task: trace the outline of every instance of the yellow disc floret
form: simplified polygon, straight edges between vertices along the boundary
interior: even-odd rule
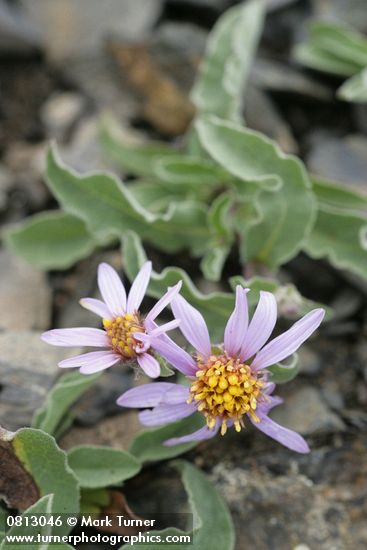
[[[260,420],[256,414],[257,403],[265,398],[260,389],[265,383],[258,379],[256,373],[252,372],[249,366],[224,354],[218,356],[212,355],[207,362],[198,362],[197,378],[193,383],[190,389],[191,394],[189,400],[190,404],[193,400],[198,403],[198,410],[204,414],[209,428],[214,428],[218,417],[221,421],[221,431],[222,435],[226,434],[228,421],[234,424],[236,431],[240,431],[243,424],[242,416],[249,414],[255,422]]]
[[[138,314],[126,314],[123,316],[119,316],[113,319],[103,319],[103,325],[110,340],[112,349],[117,353],[118,353],[126,360],[132,359],[136,357],[136,347],[141,346],[141,342],[135,340],[133,335],[137,332],[146,332]]]

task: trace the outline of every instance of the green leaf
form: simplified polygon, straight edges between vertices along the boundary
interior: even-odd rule
[[[162,213],[166,212],[172,202],[182,200],[182,193],[174,193],[175,188],[169,190],[162,183],[155,181],[141,181],[139,180],[132,183],[128,186],[129,191],[138,203],[148,210],[153,213]]]
[[[60,436],[60,425],[65,417],[69,413],[69,409],[76,400],[95,383],[100,376],[100,373],[93,375],[83,375],[78,372],[72,372],[61,376],[48,394],[45,404],[35,414],[33,419],[32,426],[53,435],[58,431]]]
[[[241,4],[226,11],[216,24],[209,37],[205,55],[199,70],[199,74],[191,94],[191,98],[199,113],[208,113],[215,114],[224,118],[238,120],[241,115],[243,89],[255,54],[263,24],[264,14],[264,3],[259,0],[252,0],[245,4]]]
[[[185,461],[179,460],[174,465],[181,474],[183,483],[189,498],[189,504],[194,517],[194,527],[193,531],[186,533],[191,535],[192,544],[180,544],[180,548],[184,550],[211,550],[215,549],[226,550],[234,550],[235,546],[235,536],[234,527],[229,510],[223,498],[209,480],[201,471],[191,464]],[[171,544],[151,544],[147,545],[141,544],[139,547],[157,550],[164,548],[168,550],[173,550],[178,546]],[[162,531],[156,531],[156,535],[161,535],[162,540],[169,535],[182,535],[184,532],[172,528]]]
[[[174,285],[182,279],[183,283],[181,293],[192,305],[200,310],[208,324],[213,340],[222,341],[224,327],[234,307],[234,295],[231,293],[219,292],[215,292],[208,294],[201,293],[195,286],[193,282],[185,271],[176,267],[167,267],[160,274],[153,271],[148,289],[148,293],[151,297],[159,298],[166,292],[168,287]],[[147,259],[139,237],[132,232],[127,232],[122,239],[123,247],[124,268],[130,281],[135,278],[140,268]]]
[[[111,116],[106,116],[101,120],[100,131],[100,140],[107,155],[124,170],[140,176],[147,176],[151,177],[154,173],[154,169],[156,160],[162,158],[167,158],[177,155],[177,151],[169,145],[161,142],[143,142],[132,137],[132,131],[125,131],[117,125]]]
[[[313,188],[317,199],[321,207],[325,206],[334,208],[346,213],[358,213],[367,215],[367,193],[363,192],[359,189],[355,189],[351,186],[346,186],[340,183],[325,180],[318,177],[312,177]]]
[[[45,537],[50,535],[55,531],[52,525],[39,526],[39,525],[32,526],[31,515],[52,514],[55,510],[53,505],[55,494],[49,494],[44,496],[34,504],[27,509],[22,515],[22,517],[28,517],[30,525],[28,527],[24,524],[20,526],[13,525],[7,532],[7,537],[12,536],[28,536],[36,538],[38,534]],[[40,543],[14,544],[3,540],[0,546],[0,550],[8,550],[11,548],[27,548],[27,550],[44,550],[50,546],[41,542]]]
[[[7,230],[5,234],[5,240],[8,247],[17,254],[36,266],[45,269],[67,269],[77,261],[86,257],[95,249],[97,243],[88,232],[83,221],[72,215],[57,211],[51,211],[32,216],[20,224]]]
[[[298,356],[295,352],[291,357],[286,363],[278,363],[268,368],[271,374],[269,381],[274,383],[279,384],[285,383],[290,381],[296,377],[299,371],[299,360]]]
[[[208,213],[208,225],[211,236],[211,241],[205,254],[201,262],[201,268],[204,275],[208,280],[218,281],[220,279],[223,267],[231,248],[234,238],[234,230],[231,218],[230,211],[234,201],[233,196],[227,192],[218,196],[213,202]]]
[[[367,68],[366,68],[360,72],[349,79],[339,88],[337,92],[337,96],[341,99],[352,102],[359,103],[363,103],[367,102]]]
[[[347,269],[363,278],[367,278],[367,217],[361,215],[343,212],[339,209],[324,205],[320,205],[315,226],[308,240],[305,244],[304,249],[312,258],[327,258],[331,264],[340,269]]]
[[[111,237],[120,237],[127,229],[135,230],[143,238],[147,239],[161,249],[171,253],[188,246],[196,255],[204,248],[208,237],[208,231],[205,220],[206,208],[202,203],[185,201],[171,204],[169,209],[164,215],[156,215],[143,208],[134,198],[126,186],[110,173],[97,173],[81,176],[67,167],[58,159],[55,148],[50,148],[47,158],[47,180],[49,187],[65,210],[83,219],[91,233],[104,242]]]
[[[245,212],[238,211],[238,229],[242,238],[242,262],[253,260],[264,263],[273,268],[289,260],[299,252],[313,225],[315,217],[315,200],[307,174],[302,163],[294,157],[283,153],[275,143],[261,134],[215,117],[209,117],[198,121],[196,125],[202,144],[214,159],[236,177],[247,183],[252,183],[256,191],[252,201],[245,203]],[[265,184],[267,189],[272,188],[271,192],[260,187]]]
[[[318,21],[311,26],[309,41],[296,47],[294,51],[294,56],[297,61],[309,67],[343,76],[350,76],[356,73],[362,69],[367,65],[367,40],[360,34],[353,30],[338,24]]]
[[[83,445],[71,449],[68,453],[68,462],[78,480],[81,487],[94,489],[103,488],[114,485],[119,485],[124,481],[136,475],[141,470],[141,464],[128,452],[101,446]]]
[[[30,474],[38,488],[41,496],[43,496],[53,493],[52,512],[56,514],[66,513],[77,514],[79,511],[79,488],[77,480],[74,474],[68,465],[65,452],[58,447],[53,437],[38,429],[24,428],[17,431],[11,442],[13,448],[16,456],[23,466]],[[54,531],[60,534],[65,534],[70,530],[66,524],[60,527],[54,527]]]
[[[158,428],[142,430],[134,439],[131,443],[129,449],[130,453],[136,457],[140,462],[146,462],[164,460],[172,458],[186,452],[196,446],[199,442],[190,442],[168,447],[163,445],[163,442],[172,437],[179,437],[194,432],[203,426],[205,422],[203,415],[196,413],[189,417],[174,423]]]

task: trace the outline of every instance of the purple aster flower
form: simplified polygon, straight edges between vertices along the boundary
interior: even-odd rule
[[[206,417],[206,426],[188,435],[167,440],[164,444],[169,445],[212,438],[220,430],[223,436],[232,425],[239,432],[244,425],[244,418],[248,418],[255,427],[292,450],[302,453],[309,452],[309,447],[300,435],[274,422],[268,415],[271,409],[283,401],[272,394],[276,385],[269,382],[269,367],[293,354],[320,324],[324,316],[324,310],[316,308],[294,324],[290,329],[266,344],[275,326],[277,315],[276,301],[272,293],[260,291],[260,299],[250,324],[248,319],[247,290],[238,286],[236,290],[236,303],[225,329],[223,347],[212,348],[207,327],[201,314],[181,296],[175,296],[171,306],[176,318],[180,320],[180,330],[197,352],[192,356],[178,346],[165,334],[157,338],[142,334],[135,337],[154,346],[159,353],[188,379],[190,386],[165,382],[148,384],[129,390],[116,401],[120,406],[144,408],[140,415],[141,422],[147,426],[157,426],[173,422],[188,416],[198,410]]]
[[[58,366],[62,368],[80,367],[80,372],[84,374],[92,374],[103,370],[119,362],[130,362],[136,360],[145,373],[152,378],[159,376],[160,372],[160,367],[158,362],[151,352],[157,337],[178,326],[179,321],[175,320],[158,327],[154,321],[161,312],[179,291],[182,283],[178,283],[162,297],[145,317],[140,314],[139,309],[149,283],[152,267],[151,262],[145,262],[132,285],[128,296],[118,275],[112,267],[105,263],[100,264],[98,268],[98,285],[104,301],[91,298],[80,299],[80,304],[102,318],[104,330],[93,328],[72,328],[51,330],[43,333],[42,339],[49,344],[66,347],[85,346],[105,348],[101,351],[90,352],[61,361]],[[149,337],[149,343],[134,338],[136,333],[142,334]]]

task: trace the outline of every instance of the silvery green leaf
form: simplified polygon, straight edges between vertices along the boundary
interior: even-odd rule
[[[209,235],[206,223],[206,215],[207,207],[197,201],[184,201],[172,203],[165,214],[154,214],[139,204],[125,185],[113,175],[108,173],[96,172],[85,175],[80,175],[63,164],[56,154],[55,148],[50,148],[47,157],[47,182],[50,189],[66,211],[84,220],[89,231],[104,244],[109,239],[119,237],[127,230],[135,230],[142,237],[166,252],[175,252],[188,246],[194,254],[200,254],[204,248]]]
[[[212,113],[227,119],[232,119],[236,120],[240,118],[242,104],[243,90],[257,46],[262,28],[264,15],[264,3],[260,0],[252,0],[227,10],[217,22],[208,39],[206,52],[199,70],[199,74],[191,94],[191,98],[199,113]]]
[[[234,550],[235,546],[235,532],[233,522],[229,511],[223,498],[207,477],[207,476],[193,465],[180,459],[173,464],[179,471],[182,477],[182,481],[189,498],[189,503],[194,520],[193,530],[185,532],[191,535],[191,544],[180,544],[180,548],[184,550]],[[168,544],[162,545],[149,543],[149,545],[139,544],[140,547],[152,550],[158,550],[162,548],[167,548],[167,550],[174,550],[178,545]],[[156,534],[161,536],[162,540],[169,535],[183,535],[186,533],[173,528],[169,528],[162,531],[158,531]]]
[[[331,264],[340,269],[347,269],[363,278],[367,277],[367,216],[345,212],[340,209],[320,204],[315,225],[303,249],[313,258],[327,258]]]
[[[313,225],[315,218],[315,200],[307,174],[301,161],[293,156],[284,154],[274,142],[258,132],[246,129],[237,124],[214,117],[207,117],[197,121],[196,125],[202,144],[214,159],[234,176],[245,182],[246,186],[252,184],[256,189],[251,200],[243,199],[244,210],[239,209],[237,214],[238,222],[238,230],[242,238],[241,253],[243,262],[256,261],[272,267],[278,266],[292,258],[299,252]]]
[[[127,131],[117,125],[110,115],[103,118],[100,128],[100,139],[103,147],[107,155],[119,166],[126,172],[130,172],[135,175],[152,177],[154,173],[154,166],[157,159],[164,158],[168,158],[173,155],[177,155],[177,151],[169,145],[162,142],[143,142],[136,139]]]
[[[59,211],[51,211],[31,216],[21,223],[6,230],[5,237],[5,242],[11,250],[31,263],[43,269],[67,269],[79,260],[88,256],[96,247],[98,243],[87,230],[84,222],[76,216]]]
[[[359,103],[367,103],[367,67],[360,72],[356,74],[350,78],[339,88],[337,92],[337,96],[341,99],[352,102]]]
[[[130,444],[129,452],[137,458],[141,462],[149,462],[153,461],[164,460],[175,457],[186,452],[196,446],[199,442],[195,441],[172,446],[166,446],[162,443],[170,438],[182,436],[195,431],[203,426],[205,422],[204,416],[198,412],[184,419],[161,427],[155,428],[145,429],[138,433]]]
[[[122,482],[135,476],[141,470],[141,464],[136,458],[126,451],[101,446],[89,445],[82,445],[73,448],[67,452],[69,466],[73,471],[81,487],[92,489],[102,488],[114,485],[121,485]]]
[[[208,225],[211,237],[208,248],[203,257],[200,265],[204,276],[209,280],[216,281],[220,279],[223,267],[231,248],[234,238],[234,228],[230,214],[230,210],[234,202],[234,198],[228,191],[218,196],[213,202],[208,213]]]
[[[313,188],[318,202],[321,207],[325,206],[334,208],[346,213],[358,213],[362,215],[367,215],[367,193],[362,191],[360,188],[354,188],[350,185],[347,186],[340,183],[325,180],[319,177],[312,177]]]
[[[296,377],[299,371],[299,360],[298,356],[295,352],[286,362],[280,363],[273,365],[267,369],[271,374],[269,381],[274,383],[279,384],[285,383],[290,381]]]
[[[100,373],[86,376],[77,372],[72,372],[61,376],[49,392],[44,405],[35,413],[32,424],[32,427],[40,429],[52,435],[61,435],[60,427],[65,417],[69,417],[69,412],[72,405],[81,395],[91,387],[100,376]]]

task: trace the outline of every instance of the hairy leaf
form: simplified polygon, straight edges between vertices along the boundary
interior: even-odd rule
[[[73,403],[86,391],[92,386],[99,377],[101,373],[86,376],[77,372],[71,372],[60,377],[48,394],[45,404],[35,413],[32,424],[32,427],[40,429],[52,435],[61,435],[60,427],[65,417],[69,417],[69,410]]]
[[[210,550],[214,549],[227,550],[234,550],[235,546],[235,536],[234,527],[230,513],[224,500],[220,494],[205,475],[201,471],[191,464],[185,461],[179,460],[174,465],[179,471],[182,477],[182,481],[189,498],[189,502],[191,510],[194,516],[194,529],[186,533],[191,535],[192,544],[180,544],[180,548],[187,550]],[[174,550],[178,545],[165,544],[164,546],[157,544],[151,544],[147,545],[141,544],[141,548],[149,548],[151,550],[158,550],[162,548],[167,548],[167,550]],[[185,533],[174,528],[170,528],[155,533],[161,535],[162,540],[169,535],[181,535]]]
[[[156,215],[143,208],[135,199],[126,186],[111,174],[103,173],[94,173],[82,176],[67,167],[58,159],[55,149],[51,147],[47,159],[47,180],[50,188],[65,210],[83,219],[91,233],[103,241],[109,238],[119,236],[129,229],[136,230],[141,237],[147,239],[161,249],[171,253],[189,246],[194,253],[199,253],[205,246],[208,235],[205,219],[206,207],[198,202],[188,202],[172,203],[166,214]]]
[[[291,259],[300,250],[312,227],[315,217],[315,200],[307,174],[301,162],[294,157],[284,154],[275,143],[263,135],[230,122],[223,121],[215,117],[208,117],[197,122],[197,128],[202,144],[214,159],[236,177],[257,187],[252,200],[244,203],[246,208],[237,211],[238,229],[242,238],[242,260],[245,262],[250,260],[264,263],[271,267],[275,267]],[[264,184],[269,190],[269,184],[272,191],[261,189]]]
[[[339,98],[348,101],[358,103],[367,103],[367,67],[360,72],[350,78],[338,89],[337,94]]]
[[[102,488],[114,485],[119,485],[124,481],[134,476],[139,472],[141,467],[140,462],[129,453],[125,451],[99,446],[83,445],[71,449],[68,453],[68,462],[70,466],[77,478],[81,487],[93,489]]]
[[[215,114],[223,118],[239,120],[241,113],[243,90],[257,46],[262,27],[264,14],[264,3],[259,0],[252,0],[245,4],[241,4],[226,11],[216,24],[209,37],[205,55],[200,68],[198,77],[191,94],[191,98],[199,113],[208,113]]]
[[[187,418],[162,427],[143,430],[137,435],[131,443],[129,450],[131,454],[135,456],[139,461],[144,462],[163,460],[175,457],[186,452],[196,446],[198,442],[190,442],[172,446],[164,446],[163,442],[170,438],[183,436],[193,432],[200,428],[204,425],[204,417],[198,413]]]
[[[357,213],[367,215],[367,193],[363,192],[359,189],[339,183],[326,180],[317,177],[312,178],[313,187],[317,200],[321,207],[325,206],[335,208],[344,212]]]
[[[339,209],[324,205],[320,205],[315,226],[303,249],[313,258],[327,258],[336,268],[347,269],[364,278],[367,278],[367,221],[366,216],[344,212]]]
[[[31,216],[25,221],[7,230],[5,236],[6,245],[17,254],[33,264],[43,269],[67,269],[77,261],[86,257],[94,250],[97,244],[86,228],[85,223],[75,216],[59,211],[51,211]]]

